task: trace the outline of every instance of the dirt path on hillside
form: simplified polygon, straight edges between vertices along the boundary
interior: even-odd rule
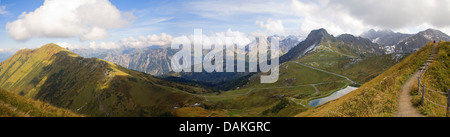
[[[415,107],[413,105],[411,101],[412,97],[410,92],[413,86],[416,82],[416,78],[417,79],[419,75],[419,71],[418,71],[412,75],[405,83],[401,88],[401,90],[399,94],[399,98],[398,102],[399,102],[397,114],[394,116],[399,117],[423,117],[423,115],[419,113]]]
[[[420,71],[417,71],[408,79],[402,87],[400,92],[399,94],[399,98],[398,103],[399,101],[398,107],[398,111],[396,115],[394,116],[399,117],[422,117],[425,115],[420,114],[417,110],[413,105],[411,101],[412,98],[411,93],[410,94],[412,88],[417,81],[418,78],[420,74]],[[433,60],[436,53],[437,43],[433,44],[432,53],[428,60]],[[424,70],[423,66],[422,68],[419,68],[423,71]]]

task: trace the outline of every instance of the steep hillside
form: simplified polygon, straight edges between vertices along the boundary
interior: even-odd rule
[[[45,103],[40,101],[36,101],[32,99],[28,98],[3,90],[0,89],[0,117],[79,117],[83,115],[76,114],[68,110],[55,107],[47,103]]]
[[[313,109],[298,114],[297,116],[335,116],[339,117],[352,116],[361,116],[365,117],[378,116],[392,116],[397,112],[398,91],[400,90],[402,83],[412,75],[419,68],[421,64],[425,63],[426,59],[430,56],[433,43],[428,43],[428,44],[416,52],[412,54],[399,63],[390,68],[375,78],[366,83],[356,90],[336,100],[332,101]]]
[[[334,54],[322,53],[320,54],[314,54],[303,58],[298,61],[307,65],[311,66],[325,70],[343,75],[355,81],[359,84],[362,84],[369,81],[388,69],[392,66],[399,62],[407,56],[407,54],[391,54],[376,56],[372,56],[361,58],[338,58],[340,57],[332,58],[328,57]],[[321,59],[321,57],[326,57],[329,59]]]
[[[310,50],[316,46],[316,45],[321,43],[323,39],[333,38],[332,37],[325,29],[324,29],[323,28],[316,30],[312,30],[308,35],[306,39],[293,48],[287,53],[280,57],[280,63],[286,62],[288,61],[295,60],[300,58]]]
[[[26,49],[18,51],[15,55],[0,64],[0,87],[17,94],[46,102],[58,107],[66,108],[78,113],[85,114],[89,116],[154,116],[165,115],[174,107],[180,107],[199,103],[204,104],[202,98],[191,95],[190,93],[202,93],[203,89],[198,88],[165,81],[155,78],[147,74],[127,69],[123,67],[95,58],[83,58],[72,52],[53,44],[47,44],[38,49]]]
[[[432,63],[428,65],[426,72],[424,72],[421,79],[421,83],[426,85],[426,88],[444,93],[450,89],[450,42],[440,42],[437,48],[437,52]],[[446,117],[446,107],[439,106],[429,102],[430,101],[426,101],[424,105],[420,105],[421,97],[421,93],[417,93],[417,80],[414,87],[412,91],[413,96],[412,103],[418,107],[419,112],[426,116],[437,117]],[[447,95],[434,92],[427,90],[425,97],[437,104],[445,106],[447,103]]]

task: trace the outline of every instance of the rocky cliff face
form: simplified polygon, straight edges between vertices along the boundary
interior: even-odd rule
[[[169,48],[158,48],[156,49],[136,49],[128,53],[124,54],[119,54],[109,53],[102,55],[102,59],[112,62],[127,68],[147,73],[156,76],[165,74],[173,70],[170,65],[170,61],[172,57],[178,50],[174,50]]]

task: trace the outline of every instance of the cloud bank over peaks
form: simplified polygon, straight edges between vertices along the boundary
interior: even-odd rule
[[[87,45],[72,44],[67,42],[57,42],[56,44],[60,46],[65,48],[76,49],[107,49],[128,48],[143,48],[155,45],[157,45],[165,47],[169,46],[173,38],[173,36],[163,33],[160,35],[156,35],[156,34],[144,36],[138,36],[138,38],[131,37],[125,38],[123,38],[116,42],[91,42]]]
[[[124,38],[120,39],[120,44],[127,47],[144,47],[156,45],[165,46],[171,45],[170,44],[173,38],[173,36],[162,33],[161,35],[157,35],[153,34],[153,35],[142,36],[138,36],[138,39],[136,39],[132,37]]]
[[[72,44],[67,42],[57,42],[56,44],[66,48],[75,49],[107,49],[128,48],[143,48],[151,46],[158,45],[164,47],[170,47],[170,46],[175,38],[183,38],[184,42],[190,42],[192,45],[194,41],[194,35],[185,35],[174,37],[163,32],[160,36],[155,34],[145,36],[131,37],[123,38],[116,42],[91,42],[87,45]],[[220,39],[224,44],[228,37],[232,45],[245,46],[253,41],[255,36],[251,35],[246,35],[245,33],[238,31],[234,31],[229,29],[224,32],[220,32],[212,33],[209,35],[201,34],[204,44],[209,44],[213,44],[214,40]],[[206,39],[209,39],[209,43],[208,42]]]

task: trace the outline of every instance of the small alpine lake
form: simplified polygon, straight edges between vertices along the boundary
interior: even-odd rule
[[[337,99],[359,88],[356,87],[348,86],[345,88],[335,92],[329,96],[317,99],[312,100],[308,102],[309,106],[314,107],[321,105],[329,101]]]

